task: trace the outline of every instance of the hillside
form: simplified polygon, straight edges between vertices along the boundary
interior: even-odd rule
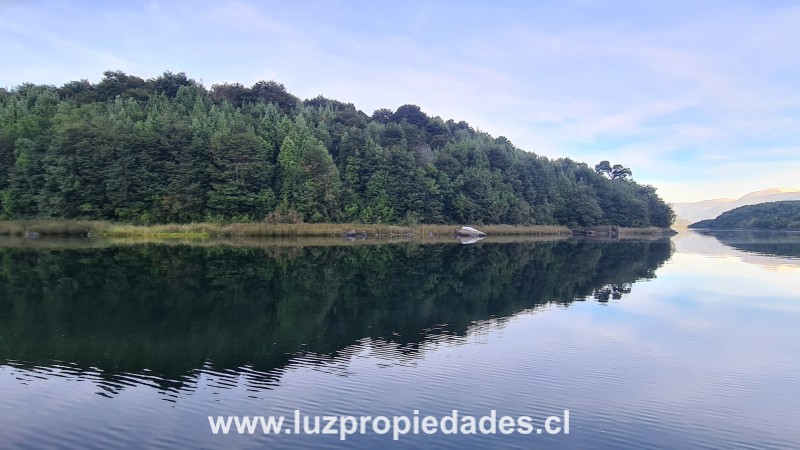
[[[672,205],[678,222],[691,223],[707,219],[712,219],[727,211],[743,206],[768,202],[800,200],[800,189],[783,189],[773,188],[749,193],[738,199],[728,198],[724,198],[694,202],[676,203]]]
[[[553,160],[518,149],[507,139],[480,132],[465,122],[430,117],[414,105],[403,105],[395,110],[379,109],[369,116],[351,104],[320,97],[301,101],[277,82],[258,82],[249,88],[238,84],[215,85],[208,89],[183,74],[167,73],[149,80],[110,70],[98,84],[75,80],[60,87],[26,84],[8,91],[0,88],[0,218],[96,219],[148,224],[169,222],[228,221],[404,223],[553,224],[572,226],[617,225],[626,227],[669,226],[674,218],[671,208],[659,198],[654,187],[633,182],[630,169],[604,161],[596,166],[565,159]]]
[[[701,221],[690,225],[689,228],[706,229],[718,229],[779,230],[800,230],[800,201],[784,201],[764,203],[740,207],[722,214],[714,219]]]

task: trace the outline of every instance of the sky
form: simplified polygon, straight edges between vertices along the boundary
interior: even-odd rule
[[[166,71],[181,72],[209,87],[216,83],[235,82],[250,85],[260,80],[276,80],[301,99],[322,96],[353,104],[364,112],[416,103],[430,116],[467,121],[475,128],[510,139],[516,146],[551,158],[566,157],[593,165],[604,159],[631,168],[635,181],[656,186],[660,195],[671,203],[723,197],[737,198],[749,192],[774,187],[800,189],[800,3],[775,1],[612,1],[578,0],[542,1],[226,1],[74,1],[0,0],[0,87],[12,88],[26,82],[59,85],[72,80],[100,81],[105,70],[118,70],[147,79]]]

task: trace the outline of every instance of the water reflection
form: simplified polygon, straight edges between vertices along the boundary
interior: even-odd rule
[[[792,258],[796,259],[800,259],[800,233],[796,232],[762,231],[703,231],[701,234],[708,236],[712,236],[722,243],[730,247],[743,251],[757,254]]]
[[[770,270],[800,270],[800,233],[791,232],[745,231],[685,231],[674,238],[675,245],[678,252],[690,253],[718,258],[735,258],[744,262]]]
[[[366,340],[379,343],[388,363],[404,364],[417,358],[425,342],[463,337],[477,321],[506,318],[524,310],[550,304],[566,305],[589,297],[603,302],[624,297],[635,281],[655,277],[655,270],[672,255],[669,241],[615,243],[572,241],[458,245],[419,245],[410,243],[389,245],[238,247],[146,244],[54,249],[0,248],[0,363],[35,373],[92,378],[108,397],[133,384],[148,385],[165,392],[190,388],[203,371],[243,376],[254,390],[274,387],[285,368],[295,363],[320,368]]]
[[[473,244],[478,242],[484,239],[486,237],[478,236],[473,236],[469,237],[459,237],[458,239],[460,240],[461,244]]]
[[[451,237],[444,242],[377,244],[374,240],[272,241],[158,245],[110,245],[98,242],[19,242],[0,251],[0,448],[21,448],[498,448],[760,448],[795,448],[800,436],[795,423],[800,369],[797,323],[800,318],[800,276],[772,268],[798,259],[758,254],[728,246],[715,237],[688,233],[667,242],[552,241],[548,242],[499,242],[493,237],[466,246]],[[499,414],[545,417],[569,408],[574,428],[569,436],[486,435],[408,435],[399,441],[373,433],[341,441],[336,436],[212,435],[207,415],[291,415],[296,408],[305,414],[408,415],[414,410],[441,417],[455,410],[480,417],[497,408]]]

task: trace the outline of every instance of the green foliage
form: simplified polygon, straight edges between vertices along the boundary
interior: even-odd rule
[[[620,164],[616,164],[612,166],[609,161],[605,160],[598,163],[595,167],[595,172],[599,174],[604,175],[608,177],[613,180],[628,180],[628,177],[632,177],[632,171],[628,168],[626,168]]]
[[[226,217],[249,214],[257,218],[263,218],[274,208],[276,203],[272,185],[273,177],[272,152],[267,143],[250,130],[218,135],[212,139],[210,149],[212,156],[209,170],[211,185],[208,195],[208,212]]]
[[[311,129],[302,116],[298,116],[291,130],[281,146],[278,161],[280,172],[281,194],[291,207],[304,217],[306,221],[317,222],[334,220],[338,213],[337,205],[341,188],[338,169],[335,165],[331,156],[321,141],[314,136]]]
[[[732,229],[767,230],[800,230],[800,201],[782,201],[780,202],[772,202],[740,207],[724,213],[714,219],[705,220],[689,225],[689,228],[710,229]]]
[[[567,159],[551,160],[516,148],[508,139],[476,131],[467,123],[427,116],[417,105],[403,105],[395,111],[380,108],[370,116],[345,103],[322,97],[301,101],[275,81],[261,81],[248,88],[240,84],[216,84],[209,90],[182,73],[168,72],[149,80],[109,70],[98,84],[75,80],[59,88],[26,84],[0,94],[0,216],[7,218],[57,218],[118,220],[137,223],[249,220],[356,221],[381,223],[566,224],[570,225],[669,226],[675,215],[651,187],[633,182],[630,169],[604,161],[593,168]]]

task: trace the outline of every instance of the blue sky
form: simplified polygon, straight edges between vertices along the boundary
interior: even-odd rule
[[[375,109],[414,103],[430,115],[463,120],[494,135],[504,135],[521,148],[551,157],[565,156],[592,164],[604,159],[630,166],[638,182],[655,185],[664,198],[673,202],[737,196],[769,187],[800,188],[800,4],[793,2],[708,1],[630,2],[582,0],[542,2],[404,1],[179,1],[121,2],[0,0],[0,85],[9,88],[24,82],[59,84],[76,79],[100,80],[104,70],[113,69],[148,78],[166,71],[183,72],[210,87],[213,83],[277,80],[302,99],[321,95],[352,103],[369,114]]]

